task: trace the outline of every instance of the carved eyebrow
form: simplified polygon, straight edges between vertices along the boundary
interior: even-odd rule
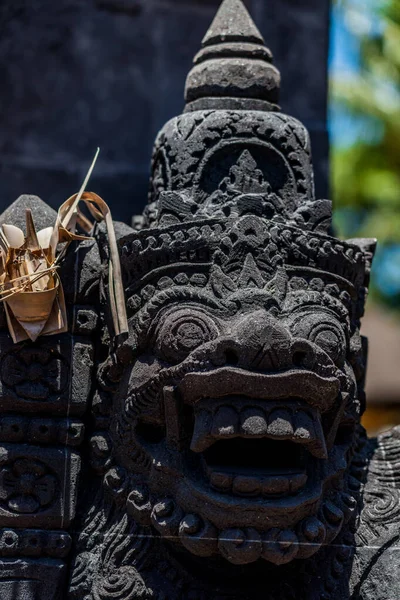
[[[340,318],[349,318],[350,313],[342,301],[332,296],[325,292],[321,292],[305,290],[299,290],[297,291],[293,291],[288,294],[288,298],[284,304],[283,312],[286,314],[293,314],[298,310],[303,309],[308,306],[318,306],[321,310],[328,311],[336,316]],[[293,307],[293,297],[296,296],[297,302]]]
[[[198,307],[206,307],[225,314],[227,310],[222,303],[209,294],[205,292],[196,289],[182,288],[177,287],[159,292],[152,298],[147,303],[135,316],[130,319],[130,324],[139,336],[145,332],[147,334],[160,312],[170,304],[179,304],[181,307],[183,302],[187,302]]]

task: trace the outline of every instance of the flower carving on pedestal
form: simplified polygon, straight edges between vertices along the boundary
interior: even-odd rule
[[[30,459],[19,458],[4,466],[0,472],[0,500],[10,511],[21,514],[30,514],[35,513],[51,504],[56,499],[56,477],[51,474],[45,464],[39,461]]]
[[[67,377],[62,376],[62,370],[65,369],[65,361],[60,355],[45,348],[33,348],[25,347],[16,352],[12,351],[3,358],[0,368],[0,376],[3,384],[12,389],[19,397],[30,400],[38,400],[42,401],[46,400],[51,396],[62,392],[68,381]]]

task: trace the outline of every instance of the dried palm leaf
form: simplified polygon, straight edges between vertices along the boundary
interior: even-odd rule
[[[58,271],[62,260],[71,242],[90,239],[85,235],[80,235],[75,231],[78,224],[87,233],[92,230],[93,224],[79,211],[79,203],[83,201],[96,221],[104,220],[106,225],[110,251],[109,278],[110,301],[115,333],[118,336],[128,331],[126,310],[119,257],[111,214],[108,206],[98,195],[85,190],[99,153],[99,148],[79,192],[63,203],[58,212],[55,225],[36,232],[31,210],[26,210],[26,237],[20,228],[5,223],[0,230],[0,301],[4,301],[9,329],[14,342],[18,342],[29,339],[34,341],[41,335],[52,335],[67,331],[67,317],[63,290]],[[58,251],[60,242],[64,246]]]

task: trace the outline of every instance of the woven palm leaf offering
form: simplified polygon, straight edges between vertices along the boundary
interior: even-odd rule
[[[14,343],[29,340],[35,341],[39,336],[59,334],[68,331],[67,316],[64,295],[59,273],[65,255],[72,241],[90,240],[88,236],[94,225],[81,211],[79,205],[83,201],[96,222],[105,221],[109,245],[109,279],[110,301],[116,337],[128,330],[119,258],[111,214],[108,206],[101,197],[92,192],[84,192],[96,162],[99,152],[99,148],[79,192],[63,203],[58,212],[55,226],[36,231],[33,214],[30,209],[26,209],[26,234],[19,228],[11,224],[3,224],[0,230],[0,301],[4,302],[8,326]],[[76,232],[78,227],[84,234]]]

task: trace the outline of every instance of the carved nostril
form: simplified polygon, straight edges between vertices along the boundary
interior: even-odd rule
[[[292,349],[292,363],[294,367],[310,369],[314,368],[315,362],[315,353],[313,349],[307,341],[302,341],[298,340],[293,344]]]
[[[232,349],[227,349],[225,352],[226,365],[235,366],[237,366],[239,359],[238,355],[236,351]]]
[[[297,351],[293,353],[292,361],[294,366],[299,367],[304,367],[307,362],[307,353],[303,351]]]

